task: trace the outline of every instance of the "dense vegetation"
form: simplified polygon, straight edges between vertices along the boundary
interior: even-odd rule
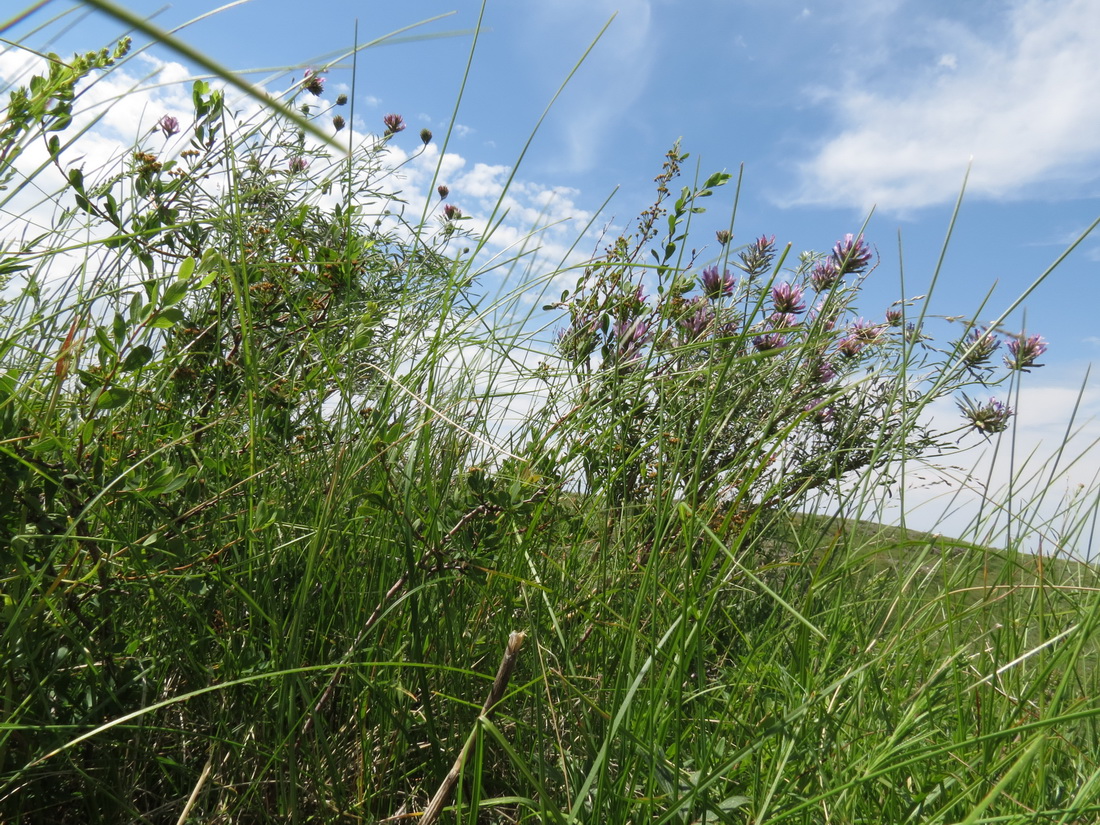
[[[442,196],[419,218],[392,192],[389,146],[405,128],[396,114],[342,149],[308,138],[301,119],[344,135],[346,99],[327,102],[323,70],[296,79],[286,108],[234,117],[215,84],[194,83],[192,123],[164,116],[122,162],[85,169],[73,118],[87,85],[126,59],[126,45],[46,63],[35,80],[11,90],[0,131],[0,200],[12,205],[31,182],[58,181],[47,232],[11,221],[0,239],[0,534],[3,616],[0,632],[0,818],[7,822],[399,822],[420,814],[435,795],[445,821],[627,823],[1083,822],[1100,818],[1100,688],[1095,661],[1100,602],[1096,569],[1064,558],[1083,548],[1088,495],[1056,534],[1049,525],[1020,525],[1006,550],[989,549],[974,535],[951,540],[860,523],[913,463],[936,458],[954,443],[921,416],[934,399],[957,397],[964,426],[994,437],[1011,426],[1012,410],[989,394],[1014,388],[1045,350],[1043,339],[973,321],[940,346],[925,326],[925,302],[901,301],[874,322],[857,316],[860,287],[878,258],[858,230],[824,253],[795,256],[767,236],[738,247],[725,229],[709,244],[690,242],[691,222],[729,175],[682,185],[679,143],[666,155],[653,207],[577,269],[576,287],[546,302],[559,334],[549,341],[519,302],[484,298],[479,251],[490,241]]]

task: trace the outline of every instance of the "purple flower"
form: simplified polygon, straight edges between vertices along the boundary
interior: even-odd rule
[[[833,380],[837,374],[831,362],[827,360],[822,359],[815,364],[812,371],[813,380],[818,383],[824,384]]]
[[[903,319],[904,315],[902,310],[892,309],[888,309],[885,314],[886,320],[889,326],[894,327],[898,327],[902,326]]]
[[[839,269],[832,259],[829,258],[817,264],[811,272],[810,277],[811,283],[814,289],[819,293],[829,291],[840,278],[841,274]]]
[[[769,333],[755,337],[753,340],[754,347],[760,352],[764,352],[776,350],[786,347],[788,343],[786,337],[777,333]]]
[[[792,313],[786,312],[776,312],[768,317],[767,321],[769,325],[773,330],[794,328],[798,325],[798,317]]]
[[[975,328],[961,344],[965,348],[964,361],[968,367],[976,367],[985,363],[1000,345],[1000,341],[987,328]]]
[[[1038,367],[1044,365],[1035,363],[1035,360],[1047,351],[1048,345],[1040,335],[1025,336],[1020,335],[1006,345],[1012,358],[1007,356],[1003,359],[1007,367],[1014,370],[1029,371],[1028,367]]]
[[[450,221],[458,220],[463,217],[463,214],[459,208],[451,204],[446,204],[443,208],[443,215],[445,220]]]
[[[725,229],[716,231],[716,238],[719,244],[723,246],[727,245],[731,239],[732,235],[730,231]]]
[[[717,266],[704,268],[700,281],[701,286],[706,296],[711,299],[717,299],[723,296],[730,296],[734,290],[735,280],[731,273],[726,269],[720,276]]]
[[[1009,420],[1013,414],[1013,410],[1006,405],[994,398],[983,404],[979,404],[964,395],[963,400],[958,402],[961,413],[973,428],[987,435],[1002,432],[1007,429]]]
[[[619,363],[625,364],[639,359],[641,355],[641,348],[649,339],[649,324],[640,319],[617,321],[612,328],[612,334],[617,346],[616,356]]]
[[[803,407],[803,411],[812,416],[815,421],[820,424],[824,424],[830,422],[834,416],[834,408],[829,405],[821,407],[822,399],[813,399]]]
[[[740,260],[738,267],[747,273],[751,279],[768,272],[774,259],[775,252],[774,247],[775,237],[762,236],[744,248],[739,256]]]
[[[309,167],[309,161],[302,157],[294,157],[289,162],[289,168],[292,173],[303,172]]]
[[[680,327],[687,341],[693,341],[703,334],[712,323],[714,319],[714,311],[704,297],[697,297],[688,303],[688,313],[678,321]]]
[[[857,356],[866,344],[856,336],[850,335],[842,339],[837,346],[839,353],[843,356],[849,358],[853,358]]]
[[[854,322],[849,328],[849,334],[865,344],[875,343],[879,338],[883,331],[883,325],[868,321],[861,317]]]
[[[158,122],[158,127],[167,139],[180,132],[180,127],[178,119],[166,114]]]
[[[775,312],[789,314],[799,314],[805,310],[806,306],[803,300],[803,291],[800,286],[783,283],[772,289],[771,293]]]
[[[383,116],[383,122],[386,128],[385,136],[389,136],[404,130],[406,125],[401,115],[392,113]]]
[[[847,234],[844,240],[836,242],[831,257],[839,274],[859,274],[865,271],[873,256],[872,251],[860,235],[857,239],[851,234]]]
[[[316,70],[311,68],[305,70],[302,85],[303,88],[314,96],[320,96],[324,92],[325,78],[318,74]]]
[[[335,115],[332,119],[332,123],[335,131],[339,132],[346,126],[346,122],[343,116],[339,115]]]
[[[445,185],[441,184],[437,188],[437,192],[441,200],[445,200],[450,192],[449,187]]]

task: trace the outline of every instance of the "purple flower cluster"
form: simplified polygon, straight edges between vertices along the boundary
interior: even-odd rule
[[[771,294],[774,308],[777,313],[792,314],[800,314],[807,308],[803,300],[803,291],[800,286],[783,283],[772,289]]]
[[[775,256],[775,237],[761,236],[745,248],[739,255],[740,259],[738,267],[747,273],[750,278],[755,278],[765,273],[770,269]]]
[[[385,136],[390,136],[404,130],[406,125],[402,116],[398,114],[391,113],[384,116],[383,121],[386,128]]]
[[[732,294],[736,281],[727,269],[720,275],[717,266],[710,266],[703,269],[700,284],[707,298],[715,300],[723,296],[728,296]]]
[[[180,131],[180,125],[178,119],[172,116],[165,114],[158,122],[158,127],[162,132],[166,138],[170,138]]]
[[[628,364],[640,359],[642,352],[642,348],[650,339],[649,324],[642,319],[627,319],[615,322],[612,328],[612,335],[616,344],[616,359],[619,364]]]
[[[980,404],[963,395],[963,400],[958,402],[960,410],[969,423],[971,427],[987,435],[1002,432],[1007,429],[1009,420],[1013,414],[1013,410],[995,398],[990,398],[987,402]]]
[[[705,297],[700,296],[689,302],[687,314],[680,319],[678,323],[687,341],[692,341],[697,339],[710,327],[714,320],[714,311]]]
[[[873,254],[868,244],[864,241],[862,236],[856,237],[848,233],[843,241],[838,241],[833,250],[831,258],[840,275],[849,274],[860,274],[864,272],[872,259]]]
[[[1001,343],[992,332],[985,328],[975,328],[962,343],[966,348],[963,359],[968,367],[976,367],[986,363],[991,356],[999,347]]]
[[[304,172],[309,167],[309,162],[306,158],[300,157],[293,157],[289,162],[289,168],[292,173]]]
[[[317,70],[311,68],[305,70],[302,83],[302,87],[314,96],[319,96],[323,94],[325,83],[325,78],[318,73]]]
[[[1024,371],[1029,371],[1029,367],[1038,367],[1043,365],[1036,363],[1036,359],[1043,355],[1047,350],[1048,345],[1040,335],[1025,336],[1021,335],[1008,343],[1007,348],[1011,357],[1005,355],[1004,362],[1009,369]]]

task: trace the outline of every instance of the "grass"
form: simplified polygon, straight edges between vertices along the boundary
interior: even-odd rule
[[[3,139],[8,209],[28,182],[55,185],[49,231],[37,238],[16,220],[5,226],[0,270],[11,277],[0,319],[0,461],[3,621],[0,637],[0,818],[8,822],[416,822],[435,796],[441,822],[1074,823],[1100,819],[1097,569],[1066,554],[1031,556],[1028,530],[1016,531],[1006,549],[878,525],[850,514],[873,512],[878,475],[933,451],[907,380],[933,359],[947,391],[964,382],[967,345],[931,351],[900,335],[860,351],[877,380],[854,377],[805,410],[797,355],[836,342],[824,324],[798,324],[799,346],[760,354],[749,322],[717,339],[648,339],[646,365],[606,368],[622,338],[580,360],[549,349],[517,301],[482,297],[483,259],[459,250],[489,243],[459,220],[406,220],[385,189],[389,136],[364,139],[346,159],[299,139],[296,126],[273,111],[231,119],[215,86],[194,89],[196,114],[172,148],[159,133],[109,168],[70,173],[80,136],[35,170],[19,165],[57,133],[96,75],[125,65],[121,50],[54,76],[40,107],[21,119],[10,105]],[[639,278],[683,285],[689,263],[644,228],[596,260],[571,309],[620,313]],[[765,302],[774,278],[805,277],[823,258],[790,263],[779,256],[737,300]],[[686,234],[697,197],[725,182],[714,178],[662,203]],[[1062,549],[1073,550],[1095,508],[1085,494]],[[835,510],[806,514],[814,490],[834,490]],[[813,408],[829,401],[837,418],[814,429]],[[807,461],[773,471],[804,443]],[[652,319],[673,332],[683,314]],[[502,404],[522,420],[502,427]]]

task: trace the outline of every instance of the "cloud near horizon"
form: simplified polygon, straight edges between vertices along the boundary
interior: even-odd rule
[[[811,158],[797,165],[799,183],[784,205],[826,205],[869,209],[872,205],[894,214],[950,202],[957,197],[969,159],[974,159],[967,187],[968,196],[1007,201],[1041,192],[1047,198],[1069,197],[1100,178],[1100,96],[1095,93],[1100,73],[1100,5],[1093,0],[1023,0],[1006,6],[1005,18],[981,33],[950,20],[938,20],[928,25],[943,35],[916,44],[928,58],[918,69],[885,60],[886,76],[868,71],[850,78],[838,91],[815,89],[811,93],[832,110],[837,132],[816,147]],[[896,32],[896,50],[915,45],[905,32]]]

